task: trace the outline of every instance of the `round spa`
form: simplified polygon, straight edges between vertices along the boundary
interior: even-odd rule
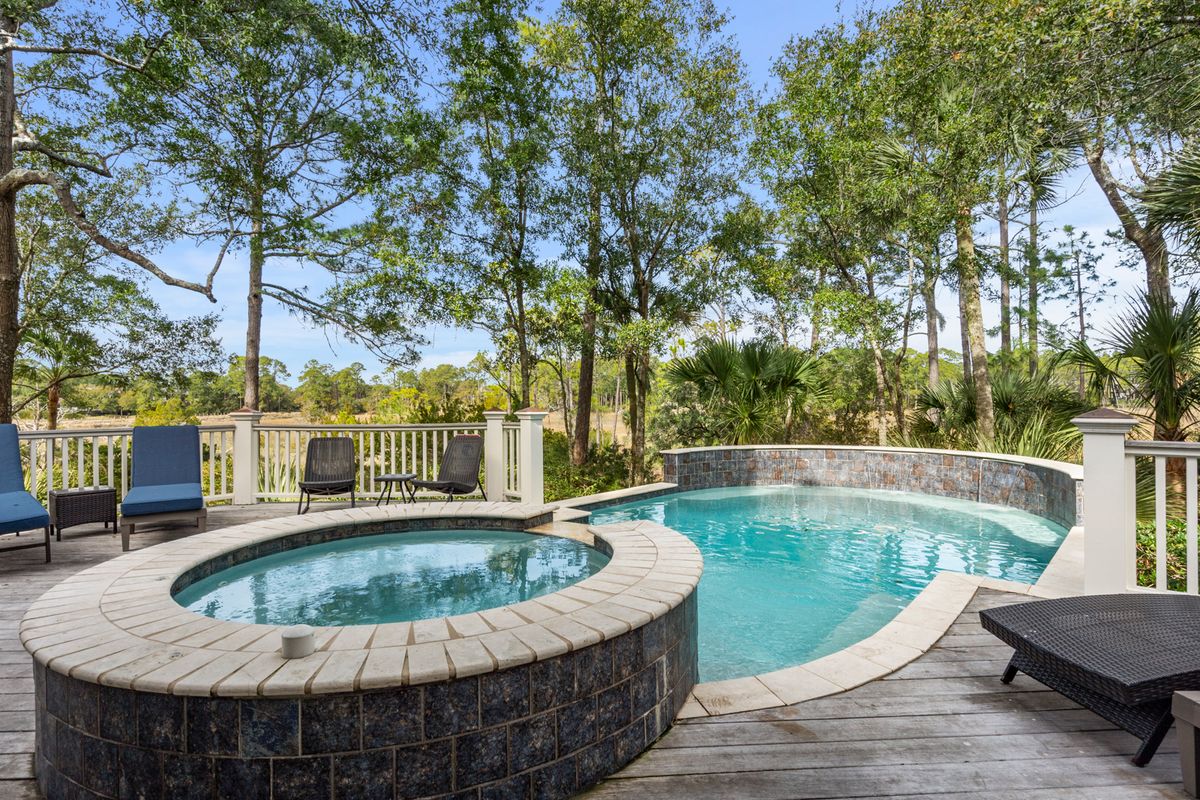
[[[696,585],[702,568],[698,550],[685,538],[659,525],[641,522],[594,527],[566,537],[524,532],[551,522],[550,509],[512,504],[461,503],[452,505],[341,510],[228,528],[137,551],[79,573],[50,590],[31,607],[21,625],[21,640],[35,660],[37,781],[46,797],[288,798],[567,797],[620,768],[664,733],[697,681]],[[281,655],[281,632],[300,622],[314,627],[314,653],[289,660]]]

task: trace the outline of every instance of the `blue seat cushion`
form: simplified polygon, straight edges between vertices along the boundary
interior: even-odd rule
[[[121,509],[123,516],[136,516],[202,509],[204,505],[200,483],[181,483],[139,486],[131,488],[122,502]]]
[[[40,503],[29,493],[25,491],[0,492],[0,533],[19,532],[49,526],[49,515]]]

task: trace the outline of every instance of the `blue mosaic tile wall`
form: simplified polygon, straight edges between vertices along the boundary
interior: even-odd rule
[[[762,448],[716,448],[687,452],[663,454],[664,481],[678,484],[680,490],[728,486],[784,484],[903,490],[1009,506],[1041,516],[1069,528],[1082,524],[1082,484],[1062,471],[1042,466],[1017,463],[979,456],[912,451],[908,452],[830,448]]]
[[[274,800],[404,800],[421,797],[448,800],[523,800],[567,798],[621,768],[666,732],[697,680],[697,614],[695,592],[667,615],[624,635],[562,656],[499,672],[421,686],[368,692],[288,698],[235,699],[175,696],[104,687],[70,678],[35,664],[37,781],[47,800],[91,800],[95,798]]]

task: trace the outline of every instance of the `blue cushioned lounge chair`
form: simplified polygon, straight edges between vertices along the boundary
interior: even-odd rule
[[[197,426],[183,425],[179,426],[141,426],[133,428],[132,487],[122,500],[120,526],[123,550],[129,550],[129,539],[136,525],[178,520],[191,520],[203,532],[206,528],[207,511],[204,505],[201,483],[199,432]]]
[[[45,546],[45,562],[51,561],[49,516],[44,507],[25,489],[23,471],[20,456],[17,429],[14,424],[0,424],[0,533],[16,533],[43,528],[45,537],[44,544],[39,541],[3,548],[7,550],[28,549]]]

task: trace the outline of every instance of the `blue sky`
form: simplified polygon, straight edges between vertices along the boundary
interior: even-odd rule
[[[841,14],[851,15],[857,4],[817,1],[749,0],[729,7],[730,31],[738,39],[753,87],[760,90],[771,85],[770,66],[790,37],[807,34],[838,19]],[[287,364],[294,377],[311,358],[341,367],[357,360],[365,365],[369,375],[381,372],[380,362],[362,347],[347,342],[334,331],[314,329],[293,318],[284,308],[268,300],[265,305],[262,352]],[[215,283],[216,307],[196,294],[152,282],[150,291],[170,314],[181,315],[216,312],[221,316],[219,332],[225,351],[241,352],[244,346],[246,286],[244,256],[227,259]],[[1063,184],[1063,195],[1070,198],[1062,207],[1049,213],[1047,229],[1070,223],[1101,241],[1105,230],[1116,227],[1116,220],[1084,167],[1070,172]],[[433,327],[423,331],[430,343],[422,352],[422,367],[441,363],[466,364],[478,351],[490,348],[487,335],[479,331]],[[158,257],[162,265],[174,273],[200,280],[212,263],[216,252],[180,245],[169,248]],[[319,293],[328,281],[318,267],[305,269],[274,261],[268,267],[273,281]],[[941,339],[945,346],[958,350],[958,325],[955,296],[947,293],[938,303],[947,323]],[[1137,288],[1139,276],[1129,272],[1117,275],[1120,294]],[[1063,305],[1046,308],[1050,321],[1065,320],[1070,312]],[[994,227],[982,221],[978,227],[984,244],[995,239]],[[998,308],[985,302],[984,314],[988,325],[998,324]],[[1112,308],[1120,303],[1108,303],[1092,320],[1102,326]],[[1056,241],[1057,231],[1049,231],[1050,242]],[[923,349],[923,340],[916,339],[912,345]]]

